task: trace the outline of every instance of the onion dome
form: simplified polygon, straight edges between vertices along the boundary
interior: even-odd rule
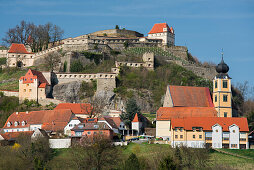
[[[216,66],[216,69],[217,73],[227,73],[229,71],[229,67],[224,61],[222,56],[222,59],[220,63]]]

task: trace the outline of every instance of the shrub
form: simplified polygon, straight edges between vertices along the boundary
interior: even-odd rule
[[[82,72],[83,70],[83,65],[80,60],[75,60],[77,61],[72,62],[70,66],[70,72]]]

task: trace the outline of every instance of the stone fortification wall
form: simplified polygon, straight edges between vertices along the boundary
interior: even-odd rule
[[[215,67],[204,67],[192,65],[183,65],[184,69],[185,67],[186,69],[191,71],[197,75],[201,77],[203,77],[210,80],[214,80],[213,79],[216,75],[217,73],[215,69]]]
[[[57,105],[61,103],[65,103],[65,101],[55,99],[49,98],[45,98],[47,99],[38,99],[38,102],[43,106],[49,105],[49,104],[53,103]]]
[[[12,96],[19,97],[19,91],[15,91],[5,90],[0,90],[1,93],[2,91],[5,96]]]
[[[126,37],[143,37],[144,35],[135,31],[130,30],[118,29],[111,29],[107,30],[104,30],[98,31],[88,34],[89,35],[104,36],[106,33],[109,37],[109,35],[115,36]]]
[[[0,58],[8,57],[7,56],[8,50],[0,50]]]
[[[120,62],[116,61],[115,63],[116,67],[117,68],[123,66],[133,67],[137,68],[140,67],[144,67],[151,70],[154,70],[154,53],[144,53],[142,58],[144,62],[140,63],[136,62]],[[118,70],[114,70],[115,68],[112,68],[113,72],[118,72]]]
[[[184,46],[169,46],[171,47],[164,46],[164,50],[165,50],[173,54],[174,56],[179,57],[184,60],[188,59],[187,58],[188,50],[188,48]]]

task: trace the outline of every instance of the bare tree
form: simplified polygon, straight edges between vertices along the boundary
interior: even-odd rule
[[[49,71],[53,71],[57,69],[56,68],[60,65],[58,64],[61,63],[61,55],[57,52],[54,52],[47,54],[45,58],[45,63],[49,70]]]
[[[97,135],[90,136],[86,136],[82,138],[79,144],[74,146],[71,151],[72,155],[72,157],[75,161],[75,163],[78,169],[95,169],[99,170],[104,169],[111,169],[115,167],[119,161],[120,157],[120,153],[118,148],[113,145],[112,146],[112,141],[108,138],[101,134],[97,134]]]
[[[48,48],[48,44],[53,41],[53,45],[56,41],[58,41],[62,38],[64,31],[58,26],[51,24],[53,23],[48,23],[44,25],[40,25],[36,26],[36,25],[32,23],[28,23],[24,21],[21,21],[20,25],[16,25],[16,27],[12,28],[9,29],[6,33],[6,35],[2,40],[6,43],[10,45],[12,43],[18,43],[27,44],[31,47],[34,52],[40,51]]]
[[[91,97],[89,101],[90,105],[91,106],[83,105],[82,103],[80,104],[82,109],[87,110],[85,111],[89,114],[89,118],[91,118],[100,117],[102,114],[106,105],[105,100],[104,98],[98,97]]]

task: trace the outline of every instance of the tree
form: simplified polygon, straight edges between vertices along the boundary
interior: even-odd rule
[[[97,134],[97,135],[90,136],[86,136],[81,139],[80,144],[76,144],[72,149],[71,151],[73,159],[76,161],[76,165],[78,169],[94,169],[98,170],[105,169],[110,169],[114,168],[117,164],[120,158],[120,154],[118,148],[113,145],[112,146],[112,141],[108,138],[101,134]],[[85,167],[81,167],[84,166],[85,164]]]
[[[115,29],[119,29],[119,26],[117,25],[116,24]]]
[[[66,72],[67,70],[67,61],[64,62],[63,72]]]
[[[21,21],[20,25],[16,25],[14,28],[10,28],[6,33],[5,37],[2,40],[9,45],[12,43],[19,43],[26,44],[30,46],[33,52],[37,52],[42,50],[48,48],[48,45],[51,41],[54,45],[55,42],[60,40],[62,38],[64,31],[58,26],[51,24],[53,23],[48,23],[44,25],[38,25],[38,26],[33,23],[28,23],[24,21]]]
[[[121,118],[128,127],[131,128],[131,123],[134,118],[134,117],[136,113],[140,114],[140,110],[141,110],[139,106],[137,104],[135,99],[133,98],[131,98],[127,101],[125,109],[127,111],[123,113],[120,116]]]
[[[140,165],[139,161],[137,157],[133,152],[125,162],[124,164],[124,168],[122,169],[127,170],[138,170],[140,169]]]
[[[125,41],[124,43],[124,47],[126,50],[129,46],[129,41]]]
[[[61,55],[57,52],[53,52],[48,54],[47,54],[45,58],[45,63],[49,70],[49,71],[53,71],[56,70],[56,69],[59,65],[61,62]]]
[[[177,169],[177,167],[173,160],[171,156],[168,156],[166,157],[160,162],[159,167],[158,169],[161,170],[173,170]]]
[[[75,61],[71,63],[70,68],[70,72],[82,72],[84,68],[82,62],[79,60],[75,60]]]
[[[90,105],[91,106],[82,105],[81,103],[81,108],[85,110],[89,114],[89,118],[101,117],[99,116],[103,114],[102,113],[106,104],[105,102],[105,98],[101,97],[90,97],[89,101]]]
[[[249,126],[250,131],[254,130],[254,110],[252,110],[249,114],[248,112],[247,118]]]

